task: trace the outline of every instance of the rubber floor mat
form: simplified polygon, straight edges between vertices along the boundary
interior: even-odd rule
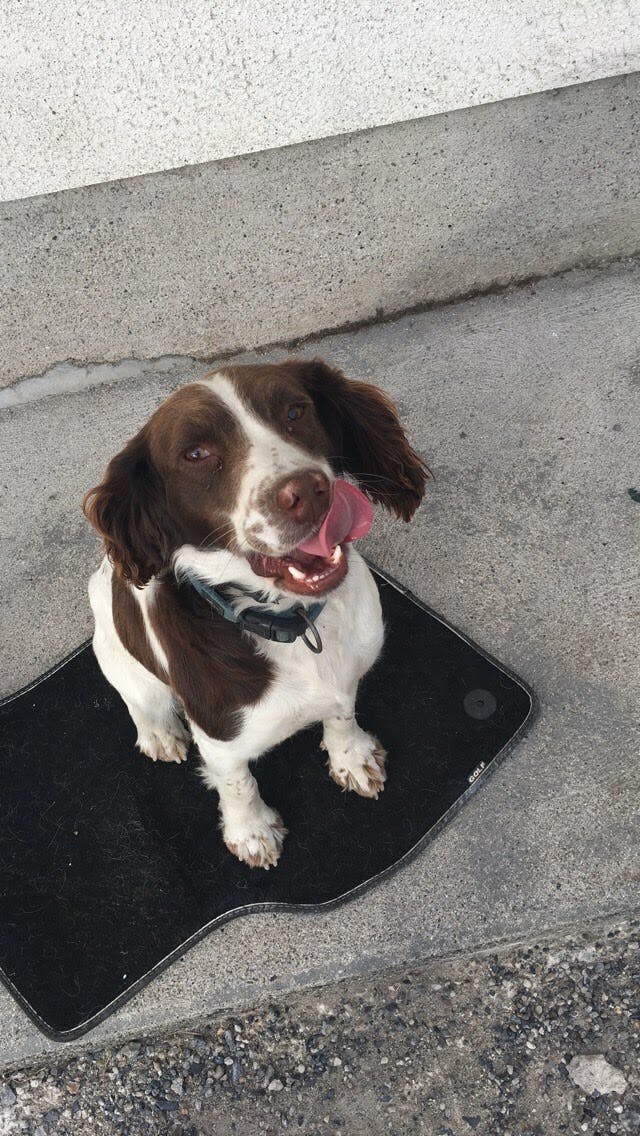
[[[47,1035],[65,1040],[87,1031],[205,934],[232,917],[262,909],[320,908],[364,889],[425,844],[477,786],[523,728],[533,704],[525,685],[394,583],[377,574],[387,631],[383,656],[362,683],[358,704],[358,721],[381,739],[388,751],[388,782],[378,802],[343,792],[329,779],[318,727],[295,735],[255,766],[263,798],[280,811],[289,830],[279,865],[267,872],[240,864],[223,845],[217,822],[217,795],[204,787],[197,772],[199,758],[192,750],[186,765],[153,764],[135,749],[135,730],[122,701],[102,675],[87,643],[44,677],[0,705],[0,969],[4,983]]]

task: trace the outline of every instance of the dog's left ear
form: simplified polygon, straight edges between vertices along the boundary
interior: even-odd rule
[[[334,467],[340,472],[349,473],[372,501],[385,507],[406,521],[410,520],[424,496],[425,483],[432,475],[425,463],[408,443],[395,406],[383,391],[368,383],[348,379],[339,371],[319,359],[307,360],[297,359],[288,362],[313,398],[321,422],[332,443]]]

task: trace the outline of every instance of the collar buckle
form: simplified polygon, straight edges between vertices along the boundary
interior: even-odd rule
[[[301,637],[306,646],[314,653],[318,654],[322,652],[323,648],[323,643],[313,618],[303,606],[300,605],[294,609],[304,621],[306,625],[305,629]],[[313,643],[307,636],[310,631],[314,639]]]

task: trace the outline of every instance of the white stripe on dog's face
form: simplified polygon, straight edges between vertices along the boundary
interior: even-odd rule
[[[235,506],[230,516],[240,550],[246,553],[261,545],[275,555],[286,553],[292,547],[290,543],[283,543],[282,533],[265,508],[264,501],[270,489],[288,477],[298,475],[311,468],[322,472],[332,482],[334,474],[326,458],[313,454],[304,447],[288,441],[269,425],[239,394],[231,378],[220,371],[201,381],[233,415],[247,439],[249,448]]]

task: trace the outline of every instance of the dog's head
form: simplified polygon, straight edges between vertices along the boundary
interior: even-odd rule
[[[391,400],[377,387],[349,379],[320,360],[293,359],[274,365],[229,366],[172,394],[139,432],[109,464],[103,481],[85,495],[84,512],[103,539],[116,573],[140,587],[169,566],[183,544],[206,550],[221,549],[248,562],[256,576],[267,577],[286,590],[310,595],[336,587],[347,571],[346,558],[338,551],[326,559],[299,551],[298,547],[318,531],[330,507],[334,479],[347,473],[370,499],[408,521],[419,505],[429,472],[409,445]]]

